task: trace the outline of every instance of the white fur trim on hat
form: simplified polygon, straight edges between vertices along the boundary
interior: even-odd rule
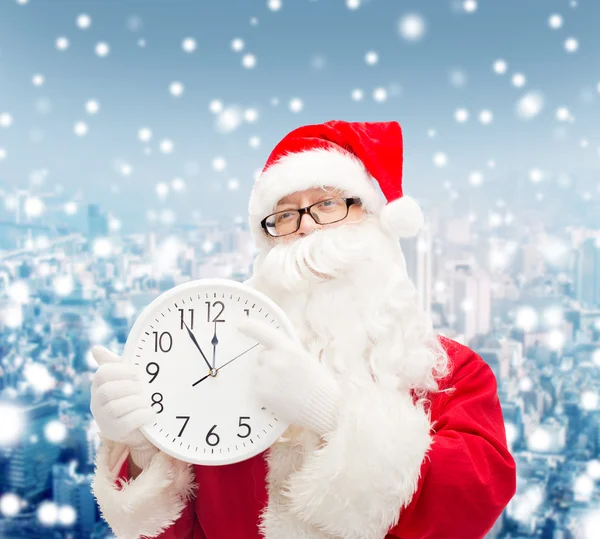
[[[284,156],[267,168],[255,183],[250,197],[249,208],[250,227],[258,245],[264,245],[267,240],[260,226],[260,221],[274,211],[277,202],[282,198],[292,193],[312,188],[329,186],[343,190],[347,196],[356,196],[361,198],[363,207],[368,211],[377,214],[385,203],[385,199],[378,189],[377,183],[367,171],[361,161],[344,150],[317,149],[293,153]]]
[[[407,196],[403,196],[390,202],[381,210],[380,217],[381,226],[390,233],[402,238],[412,237],[417,235],[424,223],[424,217],[421,209],[418,204],[413,198]]]

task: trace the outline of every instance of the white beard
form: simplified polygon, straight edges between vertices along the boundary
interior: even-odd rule
[[[403,389],[436,390],[435,379],[444,374],[446,357],[434,333],[430,319],[418,305],[416,290],[407,275],[405,262],[399,242],[384,232],[376,216],[368,215],[361,222],[317,230],[305,237],[275,244],[268,253],[260,253],[255,263],[252,285],[275,301],[292,321],[305,347],[340,377],[370,376],[380,383]]]

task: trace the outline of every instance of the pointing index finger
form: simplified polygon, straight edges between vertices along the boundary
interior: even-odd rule
[[[257,341],[268,349],[277,347],[281,345],[283,341],[283,335],[276,329],[262,322],[250,319],[246,319],[238,324],[237,328],[239,332]]]

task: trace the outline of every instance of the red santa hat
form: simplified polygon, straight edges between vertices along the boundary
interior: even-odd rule
[[[267,238],[260,224],[261,220],[274,211],[278,201],[286,195],[311,188],[329,186],[340,189],[348,196],[360,196],[364,210],[379,216],[383,228],[399,237],[415,236],[423,224],[423,214],[415,201],[403,194],[402,182],[403,150],[402,130],[398,122],[359,122],[329,121],[322,124],[303,126],[292,131],[281,140],[271,153],[263,170],[253,187],[249,204],[250,226],[258,246],[268,246]]]

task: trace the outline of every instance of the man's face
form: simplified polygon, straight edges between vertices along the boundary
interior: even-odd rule
[[[343,198],[347,196],[341,190],[330,187],[321,188],[319,187],[309,189],[291,194],[280,199],[275,207],[274,212],[281,212],[287,210],[295,210],[300,208],[304,208],[313,204],[338,198]],[[365,214],[364,210],[360,204],[353,204],[349,206],[346,218],[336,222],[328,224],[318,224],[308,212],[303,215],[298,229],[296,232],[278,237],[269,237],[273,243],[288,242],[307,235],[316,230],[323,228],[330,228],[362,220]]]

